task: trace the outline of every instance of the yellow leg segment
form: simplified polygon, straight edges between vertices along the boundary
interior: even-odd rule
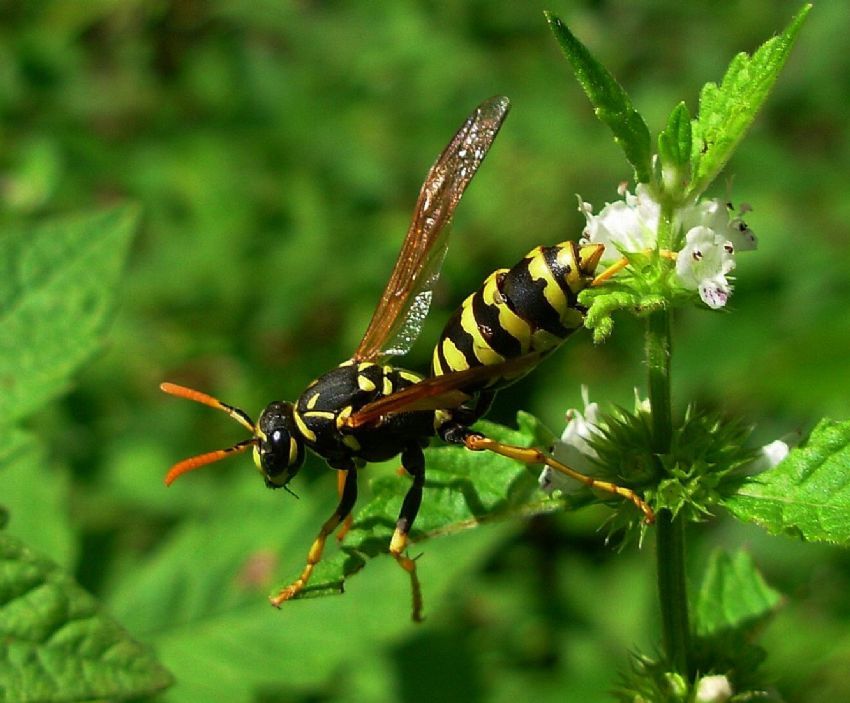
[[[557,461],[543,452],[533,448],[525,448],[504,444],[483,436],[474,434],[466,437],[463,442],[467,448],[474,451],[487,450],[529,465],[541,464],[549,467],[575,480],[592,489],[600,490],[620,496],[634,504],[637,508],[643,512],[646,524],[652,524],[655,519],[654,513],[648,504],[632,490],[607,481],[596,479],[581,473]]]
[[[279,608],[282,603],[294,597],[304,589],[308,582],[316,565],[320,562],[327,539],[349,514],[356,501],[357,493],[357,472],[354,468],[340,472],[345,474],[339,504],[331,517],[326,520],[308,552],[306,564],[299,577],[289,585],[279,591],[276,596],[270,597],[270,601],[272,605]]]
[[[397,527],[391,539],[389,551],[398,564],[408,573],[411,582],[412,602],[412,610],[411,617],[414,622],[422,622],[423,618],[422,616],[423,602],[421,588],[417,573],[415,560],[407,556],[403,553],[407,547],[408,539],[407,533],[403,532]]]
[[[282,603],[294,597],[305,587],[315,567],[321,560],[324,547],[328,537],[341,522],[340,516],[336,513],[323,524],[318,536],[313,543],[308,553],[306,564],[300,576],[289,585],[279,591],[276,596],[270,597],[270,601],[273,606],[280,608]]]

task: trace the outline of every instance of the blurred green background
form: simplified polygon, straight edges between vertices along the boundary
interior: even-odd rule
[[[790,20],[799,3],[771,0],[705,3],[440,0],[391,2],[67,0],[0,4],[0,216],[4,227],[121,202],[139,203],[143,213],[108,342],[63,399],[29,423],[50,443],[50,457],[35,469],[23,503],[12,505],[11,529],[67,567],[141,640],[152,643],[179,681],[164,701],[605,700],[635,644],[651,650],[657,632],[651,549],[616,554],[604,547],[597,526],[604,513],[590,511],[479,530],[425,545],[422,566],[428,620],[421,628],[409,625],[406,583],[389,559],[375,560],[341,598],[294,602],[278,614],[263,597],[299,569],[309,541],[335,500],[334,475],[314,460],[296,481],[301,500],[264,490],[247,459],[229,461],[163,489],[160,477],[175,460],[242,439],[232,423],[214,412],[160,395],[156,385],[165,378],[206,390],[255,414],[272,398],[294,399],[312,378],[351,355],[391,268],[427,167],[474,105],[495,93],[511,96],[514,110],[455,217],[454,238],[428,323],[405,365],[422,371],[447,314],[494,268],[512,264],[534,245],[577,237],[583,225],[574,194],[601,207],[631,173],[608,133],[594,116],[545,24],[542,9],[558,13],[625,86],[654,133],[680,98],[695,112],[699,86],[719,79],[735,52],[753,49]],[[730,314],[684,311],[675,319],[674,398],[680,412],[692,400],[756,421],[759,440],[808,430],[819,417],[850,417],[848,279],[850,54],[844,50],[850,22],[843,2],[817,2],[774,93],[713,194],[754,206],[747,220],[759,237],[759,252],[740,256]],[[695,582],[713,546],[746,546],[789,603],[765,632],[766,671],[791,702],[850,700],[850,558],[841,551],[775,538],[721,519],[694,531],[690,557]],[[490,418],[510,423],[519,407],[532,411],[557,431],[586,383],[593,399],[627,404],[643,381],[641,324],[623,317],[609,342],[599,348],[580,335],[529,378],[500,396]]]

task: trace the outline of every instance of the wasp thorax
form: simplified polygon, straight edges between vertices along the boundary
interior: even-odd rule
[[[293,403],[274,401],[267,406],[260,416],[257,426],[257,442],[254,454],[255,460],[269,487],[283,487],[296,475],[304,459],[304,447],[293,418]]]

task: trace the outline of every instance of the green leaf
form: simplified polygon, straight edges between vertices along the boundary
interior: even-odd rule
[[[634,167],[636,180],[642,184],[651,180],[651,137],[647,126],[641,116],[633,106],[626,92],[616,80],[591,54],[588,50],[570,31],[559,17],[546,11],[545,16],[564,54],[572,65],[575,75],[591,102],[598,118],[612,130],[616,142],[624,152],[627,159]]]
[[[774,468],[747,479],[735,494],[724,500],[723,504],[739,519],[759,524],[770,532],[788,534],[806,540],[831,542],[845,546],[850,545],[850,421],[838,422],[824,419],[815,427],[805,445],[792,450],[786,459]]]
[[[119,208],[101,213],[53,221],[31,230],[5,232],[0,241],[0,384],[0,417],[7,423],[28,415],[62,392],[70,376],[97,348],[109,315],[129,243],[138,219],[135,208]]]
[[[9,511],[8,532],[40,552],[48,555],[67,569],[73,567],[76,559],[76,542],[67,509],[70,483],[67,471],[50,463],[42,446],[32,436],[12,431],[15,452],[6,460],[0,459],[0,495]],[[4,432],[0,431],[0,446],[4,446],[3,441]]]
[[[260,700],[259,692],[275,688],[285,690],[324,686],[350,664],[353,651],[358,665],[386,654],[386,648],[411,632],[409,578],[386,553],[386,539],[381,546],[384,553],[356,578],[346,582],[344,597],[303,599],[285,603],[279,611],[271,607],[266,598],[300,569],[321,523],[332,511],[337,499],[332,472],[326,469],[323,479],[303,491],[298,502],[281,491],[267,491],[259,481],[252,481],[250,497],[237,496],[226,508],[203,519],[188,520],[163,541],[156,555],[126,575],[108,600],[111,611],[133,632],[151,642],[176,679],[176,686],[166,694],[166,700],[238,703]],[[440,607],[506,536],[505,528],[492,526],[430,543],[417,563],[424,596],[426,623],[438,621]],[[333,560],[340,550],[334,538],[326,547],[327,558]],[[367,474],[382,467],[369,466]]]
[[[767,585],[748,553],[742,550],[732,555],[717,549],[711,556],[697,597],[694,611],[695,631],[698,636],[705,637],[731,630],[744,631],[761,622],[775,611],[782,601],[782,595]]]
[[[695,656],[694,667],[703,672],[724,672],[743,685],[765,658],[765,651],[754,643],[755,635],[782,602],[782,595],[767,585],[747,552],[742,550],[732,555],[718,549],[711,556],[694,606]]]
[[[690,114],[685,103],[681,101],[671,113],[666,128],[658,135],[658,150],[662,171],[662,179],[667,193],[677,199],[682,196],[689,178],[689,170],[692,145],[692,135]]]
[[[706,189],[726,164],[753,121],[772,88],[793,46],[798,32],[812,5],[808,4],[801,9],[783,33],[768,40],[751,57],[742,51],[733,59],[720,85],[708,82],[701,91],[699,115],[693,122],[692,169],[693,178],[688,194],[695,197]]]
[[[171,677],[157,662],[146,648],[132,639],[125,630],[103,612],[100,605],[54,564],[38,556],[16,539],[6,534],[0,534],[0,642],[0,702],[9,703],[84,701],[95,699],[124,700],[157,692],[171,684]]]
[[[441,446],[426,449],[426,481],[421,508],[411,534],[412,543],[474,528],[485,522],[554,511],[564,506],[562,502],[539,495],[535,501],[530,499],[538,493],[535,474],[518,462],[487,452],[473,452],[459,447]],[[341,591],[345,579],[362,569],[367,559],[385,554],[396,522],[403,498],[410,484],[410,477],[393,474],[373,479],[370,486],[372,497],[356,512],[353,526],[343,543],[345,553],[321,563],[303,596],[308,597]],[[479,422],[475,427],[493,439],[524,447],[532,445],[545,430],[524,413],[520,420],[521,430],[514,430],[486,421]]]

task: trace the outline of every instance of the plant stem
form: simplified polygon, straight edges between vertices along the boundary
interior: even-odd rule
[[[690,672],[690,631],[684,559],[684,520],[675,517],[667,510],[661,510],[657,516],[656,539],[658,592],[661,612],[663,650],[669,665],[680,674],[688,676]],[[670,314],[668,310],[654,312],[648,319],[646,342],[646,355],[649,372],[649,392],[652,414],[652,428],[653,450],[658,457],[670,453],[672,430],[670,371],[671,349]]]

